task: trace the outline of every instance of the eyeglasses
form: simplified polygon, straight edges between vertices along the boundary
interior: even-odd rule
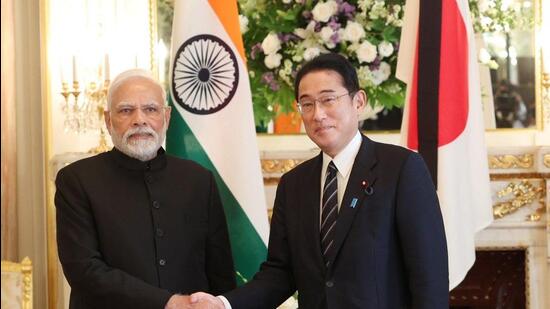
[[[312,113],[315,107],[315,104],[317,101],[324,110],[328,110],[332,108],[337,103],[339,98],[349,95],[353,95],[353,93],[349,92],[341,95],[328,95],[322,96],[316,99],[309,98],[305,98],[301,100],[297,103],[298,108],[301,114],[307,114]]]

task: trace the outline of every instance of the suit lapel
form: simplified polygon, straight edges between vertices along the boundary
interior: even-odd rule
[[[371,140],[364,136],[361,137],[363,138],[360,149],[355,159],[340,208],[338,219],[336,224],[335,247],[329,259],[331,262],[329,267],[332,267],[351,226],[356,213],[363,207],[367,207],[367,205],[363,205],[367,196],[363,182],[365,181],[367,185],[373,185],[376,180],[376,176],[374,172],[374,168],[376,164],[375,150],[374,149],[375,145]]]
[[[309,188],[303,191],[303,200],[301,204],[303,205],[301,215],[302,219],[300,221],[304,223],[303,230],[305,238],[304,246],[307,246],[307,252],[312,252],[312,258],[323,274],[325,270],[320,244],[320,195],[322,159],[322,153],[316,157],[310,169],[304,177],[302,177],[302,188]]]

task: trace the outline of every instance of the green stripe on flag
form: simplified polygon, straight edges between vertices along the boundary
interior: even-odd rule
[[[171,98],[168,98],[169,102],[172,108],[170,125],[167,134],[166,144],[168,153],[183,158],[193,160],[213,172],[218,188],[224,208],[227,220],[233,256],[239,285],[245,282],[243,279],[250,280],[259,269],[260,264],[266,259],[267,250],[265,245],[244,211],[220,175],[197,139],[194,135],[185,121],[173,105]]]

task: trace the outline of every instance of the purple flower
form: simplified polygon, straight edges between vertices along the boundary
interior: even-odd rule
[[[289,40],[292,41],[296,42],[301,40],[302,39],[293,33],[290,33],[289,36]]]
[[[343,2],[339,7],[339,9],[340,13],[347,14],[352,14],[355,12],[356,8],[355,6],[350,4],[346,2]]]
[[[369,68],[371,71],[378,70],[380,66],[381,60],[382,59],[378,56],[376,56],[376,58],[369,64]]]
[[[278,91],[280,88],[279,83],[275,80],[273,80],[269,85],[270,89],[274,91]]]
[[[251,59],[255,60],[258,53],[263,51],[261,45],[261,43],[256,43],[258,44],[253,45],[250,53]]]
[[[341,40],[338,32],[334,32],[330,38],[331,42],[335,44],[341,43],[340,42]]]
[[[337,18],[334,16],[332,16],[327,24],[328,26],[332,28],[332,30],[337,31],[341,28],[341,24],[337,22]]]
[[[265,84],[270,84],[274,79],[275,78],[273,72],[267,72],[263,74],[261,78],[261,82],[263,82]]]
[[[292,40],[295,40],[296,38],[296,36],[295,35],[291,33],[287,34],[281,33],[282,34],[278,34],[278,37],[281,42],[286,43]]]
[[[302,12],[302,16],[308,21],[312,19],[313,15],[311,12],[312,11],[305,10]]]
[[[320,22],[315,22],[314,30],[315,32],[319,32],[321,30],[322,26]]]
[[[273,72],[267,72],[262,75],[261,80],[262,83],[269,86],[270,89],[274,91],[278,91],[280,89],[280,85],[279,84],[275,78],[275,76]]]

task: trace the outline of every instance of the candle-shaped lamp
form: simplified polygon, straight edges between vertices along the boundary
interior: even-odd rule
[[[107,54],[105,54],[104,64],[105,76],[105,80],[108,81],[110,80],[110,70],[109,55]]]
[[[73,83],[78,81],[77,69],[76,56],[73,55],[72,59],[73,79]]]

